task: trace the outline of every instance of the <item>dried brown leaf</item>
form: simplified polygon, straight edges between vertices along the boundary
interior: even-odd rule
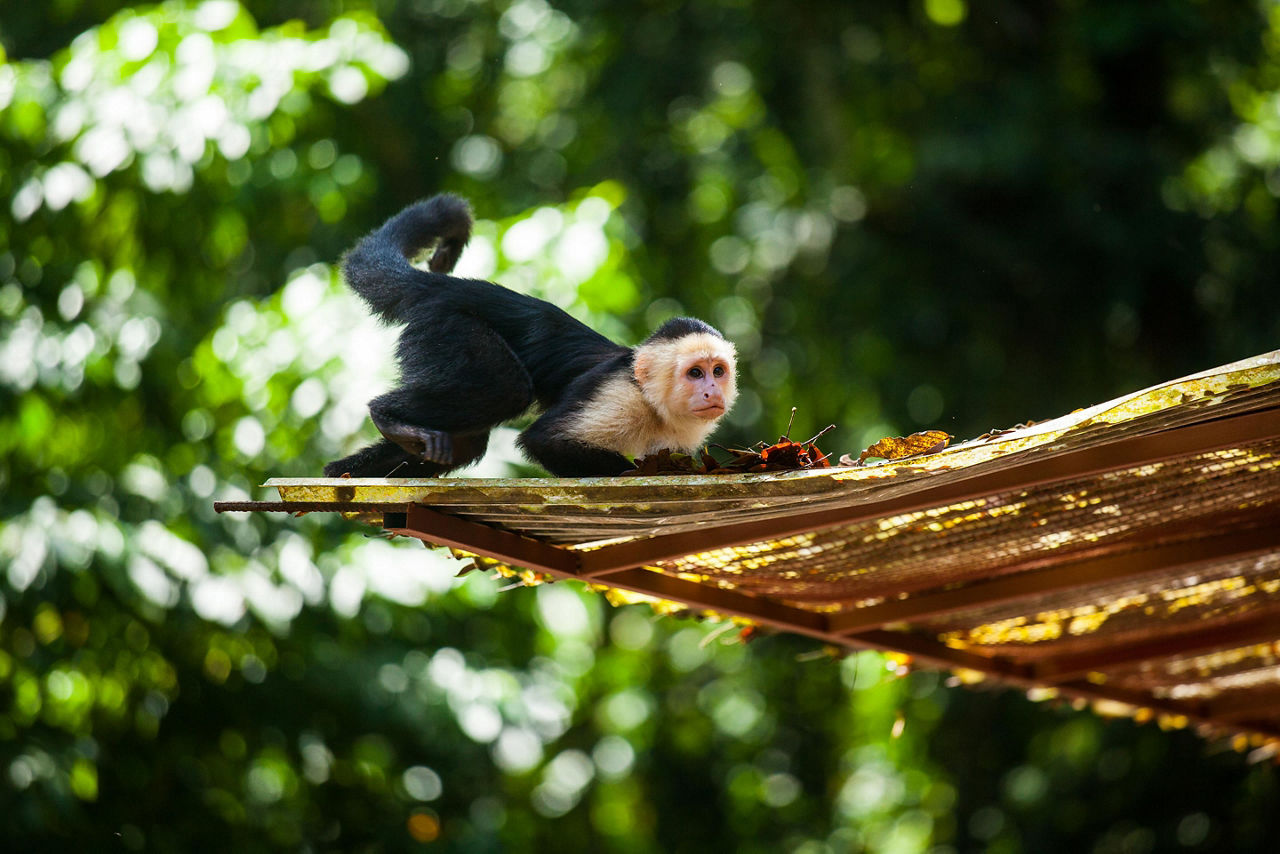
[[[933,430],[915,433],[905,437],[885,437],[864,450],[855,464],[862,465],[868,457],[876,457],[888,460],[898,460],[920,455],[938,452],[948,446],[952,437],[943,431]]]

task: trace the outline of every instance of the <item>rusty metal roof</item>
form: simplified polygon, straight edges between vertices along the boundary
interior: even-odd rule
[[[221,503],[218,510],[332,511],[372,521],[386,529],[476,555],[480,562],[586,581],[806,635],[840,646],[894,651],[920,664],[954,669],[964,681],[995,680],[1114,711],[1258,739],[1264,752],[1280,749],[1280,350],[1157,386],[1042,423],[958,444],[926,457],[874,465],[766,474],[574,479],[271,479],[280,501]]]

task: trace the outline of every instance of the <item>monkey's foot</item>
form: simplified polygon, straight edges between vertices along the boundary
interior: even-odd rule
[[[426,461],[444,465],[452,464],[454,457],[452,438],[448,432],[409,425],[398,425],[395,429],[382,430],[383,435],[404,449],[408,454]]]
[[[435,430],[424,430],[421,437],[422,441],[422,448],[418,453],[424,460],[445,465],[451,464],[454,459],[452,438],[447,432]]]

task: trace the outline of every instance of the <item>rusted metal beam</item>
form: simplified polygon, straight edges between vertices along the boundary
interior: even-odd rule
[[[1253,720],[1244,725],[1225,721],[1214,714],[1210,705],[1201,701],[1158,698],[1148,694],[1122,690],[1081,680],[1056,686],[1058,691],[1063,697],[1117,702],[1163,715],[1185,718],[1188,724],[1202,725],[1232,732],[1250,732],[1273,738],[1280,737],[1280,725],[1277,721]]]
[[[1106,702],[1119,703],[1160,715],[1185,718],[1188,724],[1222,725],[1208,716],[1204,703],[1192,700],[1176,700],[1156,697],[1148,693],[1127,690],[1083,680],[1079,680],[1048,687],[1063,699],[1076,699],[1094,702]],[[1253,730],[1268,735],[1277,735],[1275,728],[1260,727]]]
[[[632,569],[609,577],[608,586],[640,593],[683,604],[695,610],[710,610],[722,615],[745,617],[757,623],[790,632],[802,634],[830,642],[833,638],[828,629],[826,615],[795,608],[773,600],[756,597],[736,591],[645,569]]]
[[[1242,691],[1229,693],[1224,696],[1207,701],[1208,715],[1216,720],[1227,721],[1236,721],[1280,719],[1280,688],[1259,692],[1248,692]]]
[[[1020,663],[996,656],[988,656],[947,646],[929,635],[912,630],[895,631],[887,630],[870,630],[853,635],[833,633],[832,637],[837,644],[850,645],[856,648],[869,648],[904,654],[931,667],[945,669],[962,668],[980,672],[997,679],[1030,688],[1030,668]]]
[[[731,546],[773,540],[988,496],[998,493],[1034,488],[1061,481],[1077,479],[1280,437],[1280,410],[1270,409],[1140,436],[1055,455],[1000,470],[973,475],[892,498],[736,524],[708,525],[705,529],[643,539],[603,548],[583,554],[582,575],[592,577]]]
[[[1112,646],[1093,652],[1057,656],[1034,664],[1033,671],[1035,680],[1048,684],[1078,678],[1093,672],[1105,673],[1126,666],[1212,652],[1218,650],[1280,641],[1280,608],[1272,606],[1244,620],[1221,623],[1210,627],[1188,626],[1175,633],[1169,633],[1147,640]]]
[[[549,574],[561,579],[579,579],[578,553],[515,534],[459,519],[418,505],[411,505],[405,514],[388,513],[383,526],[390,532],[460,549]],[[711,610],[730,616],[739,616],[780,629],[830,639],[825,615],[791,607],[772,600],[758,598],[729,589],[644,569],[635,569],[611,576],[609,586],[681,603],[695,610]]]
[[[1126,544],[1134,550],[1124,554],[1098,557],[1045,569],[1027,570],[1015,566],[1003,571],[1002,577],[940,592],[925,593],[832,615],[831,626],[837,633],[853,633],[894,623],[925,619],[977,607],[984,607],[1043,594],[1083,588],[1097,584],[1158,573],[1192,571],[1204,564],[1268,553],[1280,547],[1280,507],[1273,507],[1263,526],[1201,539],[1188,539],[1144,548]]]
[[[366,503],[350,501],[217,501],[213,504],[215,512],[238,512],[253,511],[303,513],[314,512],[328,512],[375,513],[387,511],[402,510],[407,506],[404,502],[382,503]]]
[[[433,510],[421,505],[411,504],[404,513],[389,513],[384,516],[384,528],[393,533],[417,538],[440,545],[451,546],[473,553],[537,571],[549,572],[561,577],[575,577],[578,573],[579,565],[577,553],[516,534],[468,521]]]

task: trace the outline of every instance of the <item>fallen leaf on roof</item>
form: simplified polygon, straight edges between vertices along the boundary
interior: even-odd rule
[[[920,455],[935,453],[942,450],[948,446],[952,437],[944,431],[933,430],[915,433],[905,437],[885,437],[864,450],[855,461],[846,462],[847,455],[840,460],[843,465],[862,465],[866,459],[874,457],[889,460],[898,460]]]

